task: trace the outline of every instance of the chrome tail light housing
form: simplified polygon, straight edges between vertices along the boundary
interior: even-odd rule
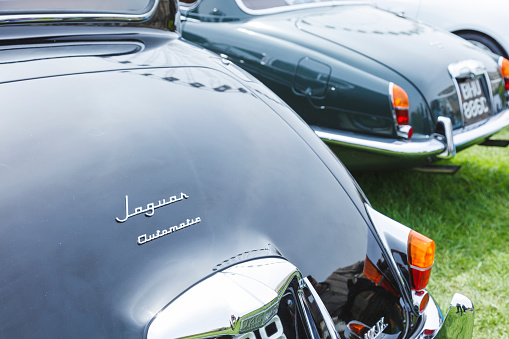
[[[190,288],[175,299],[156,315],[149,324],[146,333],[146,338],[151,339],[174,338],[214,338],[221,337],[237,339],[253,339],[257,338],[276,339],[299,337],[322,338],[339,338],[333,322],[321,300],[308,279],[303,277],[294,265],[281,258],[263,258],[243,262],[215,273]]]

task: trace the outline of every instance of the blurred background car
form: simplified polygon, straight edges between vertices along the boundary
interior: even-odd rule
[[[467,0],[374,0],[377,7],[391,11],[408,18],[418,19],[430,24],[444,29],[458,35],[485,50],[490,51],[505,58],[509,58],[509,23],[507,22],[506,15],[509,11],[509,3],[505,0],[489,0],[483,1]]]
[[[2,105],[0,132],[0,212],[2,245],[0,249],[0,338],[301,338],[417,337],[443,335],[459,329],[471,337],[474,314],[473,304],[462,295],[454,295],[446,320],[426,289],[434,261],[434,241],[376,212],[345,168],[305,123],[278,97],[250,75],[216,55],[179,40],[175,1],[102,1],[98,3],[77,1],[44,1],[25,1],[2,3],[0,14],[2,37],[0,72],[0,98]]]
[[[475,144],[483,143],[492,135],[509,124],[509,113],[507,109],[506,92],[509,88],[509,62],[486,54],[454,35],[373,7],[370,2],[356,1],[322,1],[316,0],[296,1],[196,0],[181,4],[183,37],[217,53],[253,74],[286,101],[319,135],[350,169],[372,169],[416,167],[454,156],[456,152]]]

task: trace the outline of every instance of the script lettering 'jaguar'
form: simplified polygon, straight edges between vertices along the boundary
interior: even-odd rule
[[[166,199],[159,200],[157,205],[153,203],[148,203],[146,209],[143,209],[141,206],[136,208],[132,214],[129,214],[128,196],[126,194],[125,201],[126,211],[126,215],[124,219],[116,218],[115,220],[120,223],[126,222],[128,218],[144,213],[147,217],[151,217],[155,213],[155,209],[189,198],[189,196],[181,192],[179,198],[176,196],[171,196],[167,202]]]

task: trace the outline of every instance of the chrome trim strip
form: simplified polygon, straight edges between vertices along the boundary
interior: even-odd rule
[[[84,19],[95,21],[126,21],[130,22],[134,21],[137,22],[146,20],[152,16],[156,11],[159,4],[159,0],[154,0],[154,3],[148,12],[137,14],[126,14],[104,13],[66,13],[56,14],[58,13],[50,14],[28,14],[6,15],[0,15],[0,24],[11,23],[16,23],[47,22],[52,22],[56,21],[61,22],[65,22],[70,21],[75,22],[79,20]]]
[[[413,290],[411,292],[413,304],[414,308],[420,310],[420,307],[423,300],[426,296],[428,297],[428,301],[425,308],[419,314],[423,314],[431,299],[432,299],[428,291],[424,289],[424,290],[417,291]]]
[[[436,334],[441,327],[443,323],[444,319],[443,315],[439,307],[436,303],[430,293],[429,295],[429,300],[427,305],[422,314],[421,313],[422,324],[419,331],[413,338],[432,338],[434,335],[424,335],[424,331],[427,330],[428,333],[434,331],[433,333]]]
[[[465,145],[474,144],[481,142],[488,137],[494,134],[504,128],[509,126],[509,109],[506,109],[496,115],[492,116],[486,120],[482,121],[482,125],[473,124],[459,130],[455,130],[453,137],[454,143],[456,147]]]
[[[145,50],[145,45],[142,43],[134,41],[124,41],[126,42],[114,41],[103,42],[99,41],[81,41],[79,42],[74,42],[68,43],[70,42],[58,43],[56,42],[51,44],[51,47],[63,47],[86,46],[91,46],[102,45],[106,46],[113,45],[135,45],[140,49],[136,52],[141,52]],[[38,48],[47,48],[48,44],[26,44],[20,45],[14,48],[11,46],[0,46],[0,51],[7,51],[15,49],[18,50]]]
[[[422,268],[412,265],[409,264],[408,266],[413,269],[419,271],[424,272],[429,270],[433,267],[434,263],[434,261],[430,266],[426,268]]]
[[[306,299],[301,286],[301,290],[298,293],[298,301],[302,310],[302,317],[304,321],[306,327],[312,339],[319,339],[319,335],[316,327],[312,319],[312,312],[310,308],[308,306],[305,299]]]
[[[435,136],[431,136],[424,139],[399,140],[392,138],[385,138],[366,135],[323,127],[312,125],[311,127],[315,132],[323,141],[372,152],[409,158],[415,158],[439,155],[446,149],[446,145]]]
[[[301,281],[308,289],[311,293],[319,310],[322,316],[330,336],[334,339],[340,339],[339,333],[336,331],[335,325],[328,312],[323,302],[306,276]]]
[[[247,14],[252,15],[261,15],[272,14],[290,11],[309,8],[326,7],[332,6],[347,5],[371,5],[375,3],[373,1],[351,0],[350,1],[344,0],[332,0],[324,2],[316,3],[303,4],[283,6],[272,8],[260,10],[255,10],[247,8],[243,3],[242,0],[235,0],[238,6],[241,10]]]
[[[391,249],[387,241],[386,235],[388,234],[399,239],[407,245],[407,240],[411,230],[410,228],[384,215],[372,208],[369,204],[365,204],[366,210],[378,234],[378,237],[382,243],[388,255],[386,259],[391,264],[388,266],[392,267],[394,278],[398,281],[400,289],[400,293],[406,298],[407,302],[412,303],[412,296],[409,294],[410,288],[407,284],[393,256]]]

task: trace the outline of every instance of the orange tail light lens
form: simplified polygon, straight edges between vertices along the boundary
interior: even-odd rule
[[[435,247],[434,241],[423,235],[417,232],[412,230],[409,235],[408,242],[408,261],[412,278],[412,288],[415,290],[421,290],[425,288],[429,280],[432,266],[434,261]]]
[[[392,84],[392,103],[396,117],[397,123],[399,125],[409,125],[409,101],[407,93],[399,86],[395,84]]]
[[[501,73],[504,79],[505,85],[505,90],[508,91],[509,91],[509,60],[505,58],[501,57],[499,59],[499,65]]]

